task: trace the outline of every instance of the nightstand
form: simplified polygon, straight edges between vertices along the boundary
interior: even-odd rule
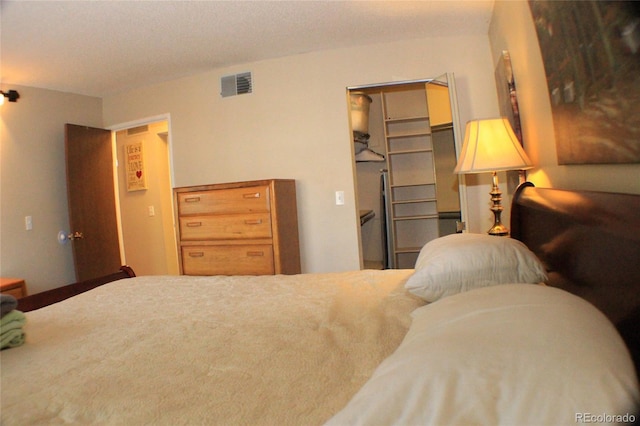
[[[19,278],[0,278],[0,293],[12,295],[17,299],[27,296],[26,284],[24,280]]]

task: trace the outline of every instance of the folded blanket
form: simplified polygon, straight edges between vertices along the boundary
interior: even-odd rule
[[[25,334],[22,328],[26,321],[26,317],[21,311],[13,310],[0,318],[0,349],[2,349],[19,346],[23,344],[25,340]]]
[[[7,294],[0,294],[0,318],[3,317],[8,313],[13,310],[17,307],[17,300],[14,296]]]

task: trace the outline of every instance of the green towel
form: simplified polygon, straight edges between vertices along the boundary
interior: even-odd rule
[[[25,343],[25,333],[20,329],[14,329],[0,334],[0,349],[11,348],[19,346]]]
[[[25,340],[25,335],[22,329],[26,321],[26,317],[21,311],[13,310],[0,319],[0,349],[2,349],[19,346],[23,344]]]

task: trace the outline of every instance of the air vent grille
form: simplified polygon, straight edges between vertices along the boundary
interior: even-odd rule
[[[221,79],[221,96],[226,97],[244,94],[252,93],[252,76],[251,72],[245,72],[234,75],[223,76]]]

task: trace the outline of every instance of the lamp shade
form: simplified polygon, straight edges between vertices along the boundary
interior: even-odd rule
[[[473,120],[467,123],[462,151],[454,172],[464,174],[489,172],[509,170],[521,170],[533,168],[532,162],[524,151],[511,126],[506,118],[497,118],[493,119]]]

